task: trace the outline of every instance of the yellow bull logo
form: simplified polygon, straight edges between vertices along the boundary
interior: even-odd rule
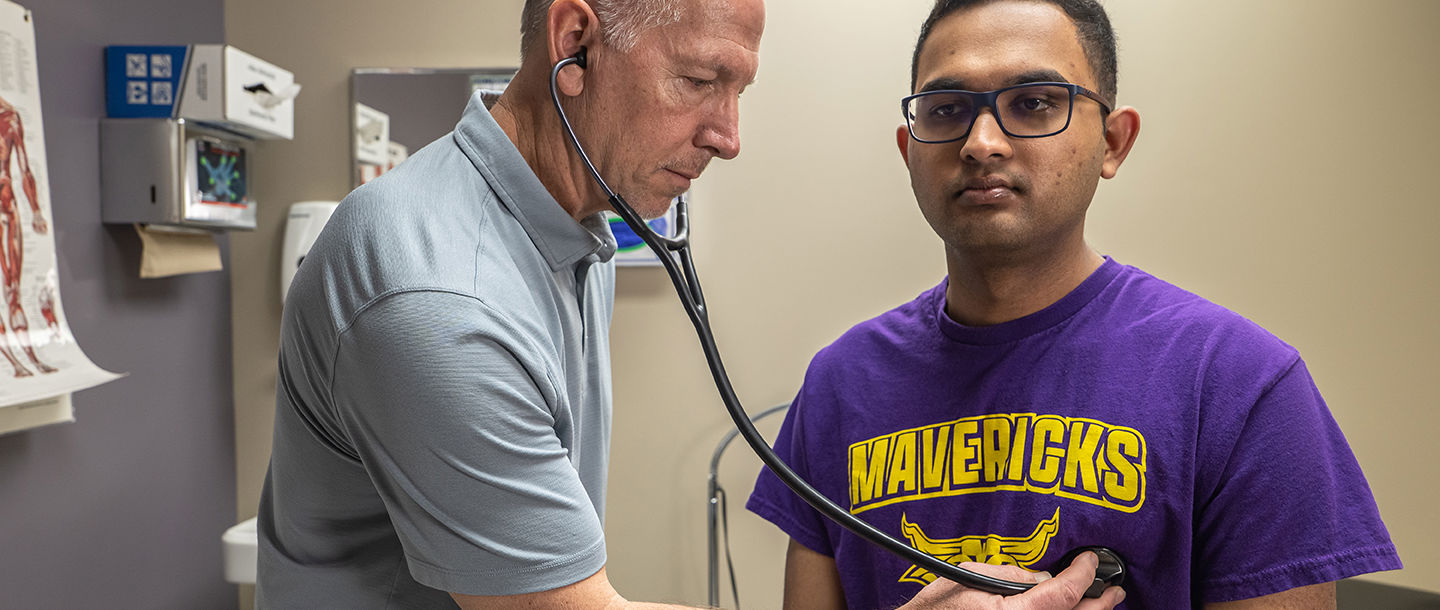
[[[954,565],[969,561],[1001,565],[1014,565],[1028,569],[1045,555],[1049,543],[1058,530],[1058,507],[1052,517],[1038,524],[1033,532],[1027,537],[1005,537],[994,535],[967,536],[953,539],[932,539],[917,525],[909,522],[907,516],[902,513],[902,531],[913,547]],[[912,565],[900,578],[898,582],[912,582],[924,585],[936,580],[936,574]]]

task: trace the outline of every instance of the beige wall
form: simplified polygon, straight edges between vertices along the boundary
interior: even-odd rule
[[[1440,537],[1425,519],[1440,485],[1428,431],[1440,426],[1440,394],[1432,372],[1440,368],[1440,324],[1433,315],[1440,297],[1440,201],[1421,189],[1439,158],[1432,152],[1440,121],[1429,107],[1440,90],[1426,79],[1439,52],[1440,3],[1412,0],[1370,1],[1363,12],[1340,0],[1197,3],[1109,0],[1121,40],[1121,102],[1141,108],[1141,141],[1117,179],[1102,186],[1090,218],[1093,245],[1249,316],[1300,348],[1356,450],[1409,569],[1373,579],[1432,590],[1440,562]],[[939,280],[944,271],[939,245],[914,207],[894,144],[898,98],[907,91],[909,52],[928,2],[771,1],[759,79],[742,104],[743,155],[736,161],[716,164],[695,189],[695,249],[717,336],[740,395],[752,412],[789,399],[812,353],[851,324],[910,298]],[[503,2],[396,2],[246,0],[226,3],[227,41],[295,71],[302,84],[295,142],[267,144],[261,150],[257,190],[266,194],[258,232],[232,238],[239,515],[252,516],[268,456],[278,315],[277,260],[284,207],[295,200],[339,198],[347,189],[348,69],[359,66],[514,66],[519,0]],[[611,579],[631,598],[699,603],[705,600],[704,477],[712,449],[728,426],[686,320],[660,271],[621,269],[613,334],[616,420],[608,521]],[[732,539],[747,607],[776,607],[784,537],[742,509],[758,461],[737,446],[726,458],[722,478],[731,491]]]

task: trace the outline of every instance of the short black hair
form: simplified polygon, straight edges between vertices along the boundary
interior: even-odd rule
[[[1077,31],[1077,36],[1093,72],[1098,80],[1099,93],[1114,107],[1116,98],[1118,74],[1116,37],[1105,9],[1097,0],[1028,0],[1049,3],[1062,9],[1072,21]],[[912,58],[911,91],[916,88],[918,77],[918,63],[922,49],[936,24],[954,12],[1001,0],[937,0],[929,16],[923,24]]]

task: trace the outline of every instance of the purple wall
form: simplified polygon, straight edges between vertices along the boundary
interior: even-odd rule
[[[0,437],[0,608],[235,608],[238,599],[235,586],[223,582],[220,535],[235,519],[235,473],[229,271],[154,280],[137,279],[139,241],[131,228],[101,225],[99,201],[98,120],[103,116],[103,47],[112,44],[180,44],[224,41],[223,0],[21,0],[33,11],[51,186],[52,222],[58,253],[63,304],[73,332],[96,364],[130,376],[74,395],[77,422]]]

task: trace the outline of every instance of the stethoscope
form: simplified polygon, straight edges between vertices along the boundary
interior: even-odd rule
[[[695,329],[719,394],[739,433],[776,476],[813,508],[851,532],[895,554],[921,568],[965,586],[995,594],[1008,595],[1023,593],[1036,585],[998,579],[961,568],[909,546],[850,514],[823,495],[780,460],[756,429],[740,404],[726,373],[713,337],[701,287],[694,269],[688,238],[688,205],[682,198],[676,204],[675,237],[665,237],[654,232],[620,195],[612,191],[600,175],[579,142],[560,103],[557,84],[558,74],[566,66],[574,64],[583,69],[587,67],[586,50],[583,46],[576,55],[559,61],[551,71],[550,90],[553,103],[570,142],[615,211],[657,256],[665,269]],[[1095,578],[1085,597],[1098,597],[1106,587],[1123,583],[1127,569],[1119,555],[1106,547],[1088,546],[1072,550],[1061,559],[1061,565],[1067,566],[1083,551],[1095,552],[1099,559]]]

